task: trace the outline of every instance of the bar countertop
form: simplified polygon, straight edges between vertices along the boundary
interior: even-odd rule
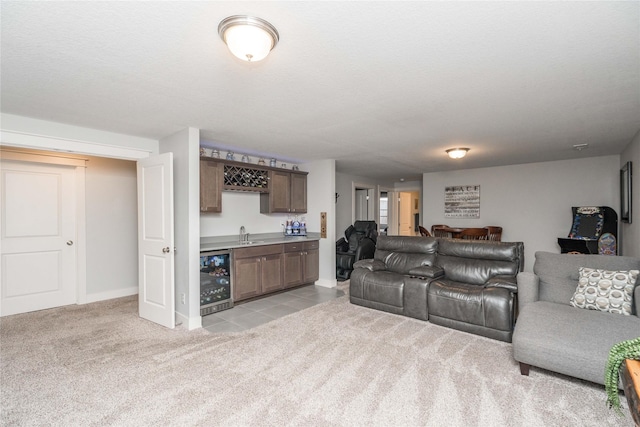
[[[202,236],[200,239],[200,252],[223,250],[257,246],[279,244],[306,241],[316,241],[320,239],[320,233],[310,233],[305,236],[286,236],[281,233],[271,233],[249,234],[249,241],[244,243],[240,242],[239,236]]]

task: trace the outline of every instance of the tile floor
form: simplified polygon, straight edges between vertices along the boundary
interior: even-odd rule
[[[312,285],[308,285],[245,303],[238,303],[234,308],[202,317],[202,327],[213,333],[228,332],[238,332],[253,328],[284,316],[345,295],[344,291],[337,288],[328,288]]]

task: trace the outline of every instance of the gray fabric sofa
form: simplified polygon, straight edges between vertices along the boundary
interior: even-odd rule
[[[632,316],[572,307],[569,302],[577,287],[580,267],[594,268],[615,271],[640,269],[640,259],[619,256],[564,254],[537,252],[533,272],[522,272],[517,276],[518,288],[519,313],[513,337],[513,356],[520,364],[521,373],[528,376],[530,365],[604,385],[604,373],[609,351],[613,344],[640,336],[640,286],[635,285]]]
[[[350,283],[350,301],[354,304],[429,321],[441,325],[504,341],[510,342],[515,318],[517,286],[516,276],[523,267],[523,244],[519,242],[510,243],[506,242],[478,241],[411,236],[379,236],[373,259],[360,261],[355,264]]]

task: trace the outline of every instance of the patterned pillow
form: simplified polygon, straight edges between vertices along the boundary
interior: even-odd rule
[[[574,307],[608,312],[616,314],[632,315],[632,301],[634,289],[640,270],[618,271],[611,271],[599,269],[580,267],[578,285],[574,294],[570,301],[570,305]]]

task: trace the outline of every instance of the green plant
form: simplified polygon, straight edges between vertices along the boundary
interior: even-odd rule
[[[640,360],[640,337],[630,340],[624,341],[614,345],[610,350],[605,372],[605,388],[607,396],[607,403],[610,408],[614,408],[619,414],[623,414],[620,408],[620,402],[618,390],[619,376],[619,372],[621,365],[625,359],[635,359]]]

